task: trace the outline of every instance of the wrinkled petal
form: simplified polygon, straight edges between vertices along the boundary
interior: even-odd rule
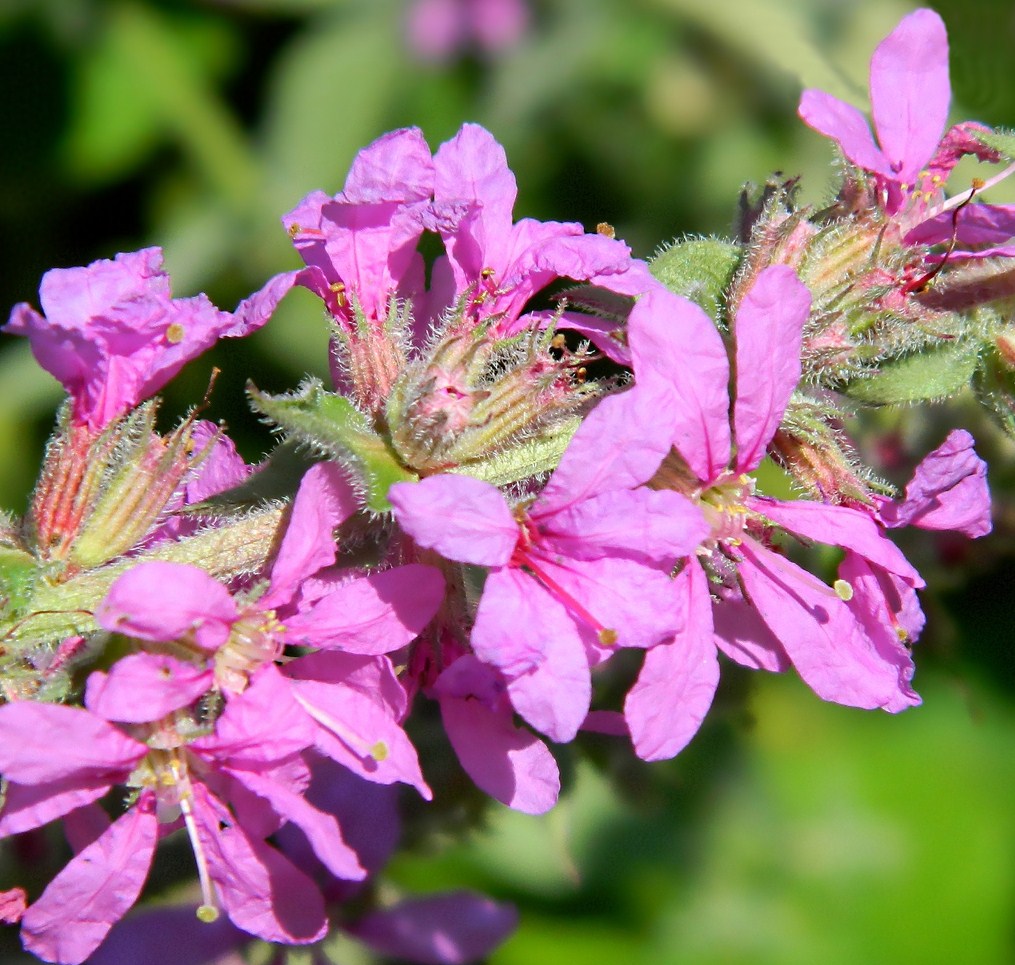
[[[0,838],[40,827],[79,808],[98,800],[110,790],[110,781],[99,778],[89,780],[76,777],[36,784],[21,785],[8,780],[0,820]]]
[[[539,814],[551,809],[556,802],[560,787],[559,774],[555,760],[543,742],[528,731],[514,725],[509,708],[491,707],[481,697],[469,694],[444,692],[439,678],[437,687],[444,727],[461,764],[478,787],[505,805],[525,813]],[[504,687],[493,672],[468,655],[460,659],[450,669],[454,669],[464,662],[472,668],[474,677],[485,675]],[[476,681],[481,692],[488,689],[490,681]]]
[[[911,635],[900,619],[905,610],[904,619],[912,627],[914,620],[913,607],[919,613],[915,592],[900,581],[880,580],[874,569],[857,554],[847,553],[839,569],[839,577],[847,581],[852,588],[852,595],[847,605],[863,628],[885,662],[896,667],[898,674],[898,695],[883,709],[895,713],[922,702],[910,684],[915,670],[911,654],[904,643],[914,641],[918,632]]]
[[[835,592],[808,573],[772,551],[746,541],[739,547],[744,557],[738,569],[746,594],[763,619],[779,639],[804,682],[822,699],[867,709],[892,707],[898,703],[900,691],[898,667],[882,657],[862,631],[855,617]]]
[[[881,146],[898,181],[912,182],[934,154],[945,130],[951,95],[949,76],[947,32],[941,17],[930,9],[920,9],[904,17],[897,26],[877,47],[871,59],[870,76],[870,95],[873,119]]]
[[[292,680],[295,696],[302,708],[320,727],[315,733],[315,745],[318,750],[366,780],[384,784],[400,782],[416,787],[425,799],[430,800],[433,795],[422,775],[416,750],[403,730],[379,701],[350,687],[316,680]]]
[[[485,958],[511,934],[517,926],[518,915],[513,907],[470,892],[456,892],[407,900],[388,908],[372,912],[349,929],[355,936],[383,955],[426,965],[463,965]]]
[[[742,473],[754,470],[764,457],[767,445],[777,430],[790,397],[799,384],[802,370],[800,357],[803,327],[809,316],[811,300],[809,291],[789,266],[779,265],[762,270],[737,310],[734,326],[736,399],[734,406],[734,433],[737,445],[736,471]]]
[[[181,661],[167,655],[134,653],[117,660],[108,673],[96,671],[89,675],[86,688],[85,703],[90,711],[108,720],[136,723],[155,721],[178,709],[188,706],[210,689],[214,681],[213,670]]]
[[[27,950],[48,961],[71,965],[84,962],[102,941],[113,924],[121,918],[137,900],[148,874],[157,841],[158,827],[152,796],[148,795],[110,826],[105,834],[74,857],[50,883],[38,900],[29,907],[22,920],[22,941]]]
[[[953,237],[958,245],[999,245],[1009,241],[1015,234],[1015,205],[996,205],[976,203],[964,205],[960,208],[943,212],[919,224],[905,236],[904,243],[912,245],[950,243]]]
[[[271,572],[271,588],[261,601],[263,608],[272,608],[289,600],[302,579],[334,563],[337,551],[332,532],[358,509],[358,501],[343,469],[335,463],[316,463],[305,473],[294,501],[290,518]]]
[[[504,671],[505,675],[512,676],[530,670],[544,660],[549,641],[566,639],[580,650],[582,644],[579,631],[567,610],[530,576],[514,568],[503,568],[489,572],[477,611],[471,638],[473,649],[480,660]]]
[[[713,322],[699,306],[658,286],[641,297],[632,310],[628,324],[628,334],[637,384],[657,382],[670,393],[670,401],[662,410],[646,412],[642,415],[675,446],[699,479],[710,482],[729,465],[731,444],[729,418],[729,364],[725,346]]]
[[[591,700],[591,677],[585,649],[573,636],[546,639],[546,659],[536,667],[508,680],[508,694],[515,709],[524,720],[554,741],[562,743],[572,741],[588,713]]]
[[[216,722],[215,733],[190,743],[190,749],[240,767],[277,762],[312,745],[313,729],[300,710],[291,691],[290,682],[270,663],[259,670],[243,693],[227,701],[225,709]]]
[[[750,508],[791,533],[819,542],[852,550],[885,569],[902,577],[918,588],[923,586],[923,580],[898,547],[884,535],[882,530],[867,512],[849,507],[831,505],[805,500],[783,502],[765,498],[753,498],[749,500]]]
[[[602,399],[584,419],[570,442],[557,467],[530,511],[533,518],[540,518],[598,495],[618,489],[632,489],[644,483],[654,475],[671,445],[665,413],[670,397],[669,392],[651,384],[645,387],[638,386]]]
[[[741,665],[752,669],[770,672],[784,672],[792,666],[783,646],[755,608],[743,598],[733,597],[720,601],[713,606],[714,637],[717,648],[728,657]]]
[[[922,460],[906,488],[906,498],[898,502],[885,500],[880,504],[880,517],[887,527],[911,525],[932,530],[954,530],[972,538],[986,535],[992,529],[990,496],[986,478],[987,464],[975,454],[973,437],[966,430],[952,430],[943,444]]]
[[[497,566],[507,563],[518,540],[519,530],[510,508],[499,490],[491,484],[466,476],[447,474],[428,477],[416,483],[396,483],[389,488],[388,496],[399,524],[421,546],[435,550],[447,558],[478,565]]]
[[[860,110],[823,91],[808,89],[803,92],[797,112],[808,126],[837,142],[845,156],[860,168],[890,178],[895,177],[890,161],[876,144],[866,118]]]
[[[680,592],[686,595],[686,622],[683,630],[670,642],[661,643],[648,650],[639,676],[625,699],[624,712],[635,751],[643,760],[659,760],[672,758],[684,748],[697,731],[712,702],[719,679],[719,668],[712,631],[712,608],[706,576],[700,566],[692,564],[685,567],[676,580]]]
[[[117,578],[95,612],[96,620],[104,629],[155,642],[167,642],[189,637],[205,650],[215,650],[225,642],[238,615],[236,604],[228,590],[201,568],[188,564],[153,561],[140,563]]]
[[[402,648],[412,641],[432,619],[444,598],[445,582],[438,569],[422,564],[409,564],[404,566],[344,582],[306,609],[285,621],[287,643],[291,645],[308,645],[362,654],[381,654]]]
[[[235,769],[229,769],[228,773],[260,797],[269,802],[278,815],[295,824],[306,836],[318,858],[340,879],[361,880],[366,877],[367,871],[361,866],[357,855],[345,842],[338,824],[334,816],[318,810],[306,801],[303,796],[255,772]]]
[[[9,780],[20,784],[33,785],[64,781],[80,781],[85,787],[94,787],[96,782],[119,783],[148,751],[146,745],[124,734],[113,725],[83,709],[62,705],[21,701],[0,706],[0,773]]]
[[[199,783],[194,785],[194,814],[197,837],[207,861],[209,872],[223,906],[232,922],[257,938],[291,944],[306,944],[320,940],[328,929],[321,894],[310,879],[267,843],[249,837],[223,806]]]
[[[693,553],[711,531],[699,508],[687,498],[671,490],[613,490],[588,499],[540,519],[540,531],[562,554],[575,559],[590,560],[608,556],[622,556],[672,565],[675,559]]]

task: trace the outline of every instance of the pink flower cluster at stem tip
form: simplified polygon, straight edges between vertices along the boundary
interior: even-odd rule
[[[642,760],[673,758],[696,734],[715,697],[722,659],[769,672],[793,670],[820,699],[894,713],[918,703],[911,647],[923,627],[920,576],[888,534],[901,525],[981,536],[991,529],[986,470],[967,431],[955,430],[919,464],[900,499],[778,499],[760,492],[756,474],[795,399],[807,396],[802,358],[813,293],[785,263],[759,268],[732,301],[723,331],[700,306],[664,287],[622,242],[572,223],[513,220],[517,188],[503,149],[486,129],[469,123],[434,153],[415,127],[386,134],[358,154],[340,194],[311,193],[282,219],[305,267],[276,276],[229,314],[203,297],[172,299],[158,248],[45,274],[40,295],[43,312],[18,304],[4,330],[28,336],[37,360],[67,388],[71,426],[89,436],[81,476],[102,435],[219,338],[245,336],[263,324],[296,283],[321,297],[333,326],[333,382],[350,403],[362,447],[347,460],[317,461],[303,475],[258,565],[223,573],[181,552],[243,523],[224,514],[206,526],[176,512],[258,476],[213,425],[187,424],[202,458],[179,469],[178,485],[136,544],[101,558],[87,577],[112,573],[85,612],[95,623],[51,649],[101,657],[62,704],[15,698],[0,707],[0,770],[5,782],[0,837],[29,832],[61,818],[73,856],[38,896],[4,892],[5,920],[19,921],[26,950],[61,965],[110,961],[160,922],[203,930],[194,942],[219,956],[252,940],[311,945],[327,935],[329,910],[385,864],[398,836],[393,789],[406,784],[426,800],[445,793],[405,727],[416,702],[431,701],[463,770],[495,801],[533,815],[554,807],[562,782],[551,744],[573,741],[583,729],[623,736]],[[923,9],[906,17],[873,55],[870,94],[877,140],[858,110],[818,91],[805,91],[799,113],[877,183],[879,211],[928,244],[945,241],[941,184],[962,152],[990,156],[962,124],[944,133],[949,95],[945,30],[936,14]],[[414,424],[410,442],[427,452],[470,421],[474,398],[494,395],[495,382],[469,383],[475,369],[507,370],[503,346],[534,345],[557,328],[574,328],[623,371],[585,396],[578,380],[534,389],[519,378],[519,404],[537,412],[505,449],[562,440],[552,459],[505,481],[489,468],[506,452],[422,468],[394,449],[408,371],[443,399],[445,422]],[[449,965],[483,957],[514,928],[514,910],[465,892],[375,909],[344,928],[384,954]],[[196,919],[166,907],[125,917],[141,896],[160,840],[174,834],[188,839],[201,889]],[[563,281],[603,288],[630,309],[625,321],[533,307],[532,297]],[[521,3],[445,3],[484,44],[524,24]],[[963,245],[986,241],[986,223],[1010,234],[1007,208],[975,204],[955,223]],[[370,501],[369,458],[398,471],[382,513]],[[637,678],[611,703],[613,658],[623,649],[637,652]],[[838,550],[835,575],[817,576],[801,562],[814,544]],[[428,231],[445,247],[428,272],[418,245]],[[547,337],[530,382],[566,350]],[[542,413],[571,393],[570,423]],[[88,558],[79,549],[58,580],[74,581]]]

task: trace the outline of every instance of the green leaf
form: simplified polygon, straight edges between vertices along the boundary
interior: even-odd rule
[[[672,292],[694,301],[714,319],[718,318],[724,294],[740,261],[741,249],[733,243],[713,238],[700,238],[675,242],[650,261],[649,266],[653,275]]]
[[[293,439],[324,451],[351,471],[364,492],[367,507],[376,512],[387,512],[391,508],[387,498],[388,489],[394,482],[416,480],[417,476],[402,466],[390,446],[371,426],[367,418],[346,397],[325,391],[321,383],[315,380],[307,383],[292,395],[275,397],[262,394],[251,386],[247,391],[254,408],[286,431]]]
[[[987,407],[998,423],[1011,438],[1015,439],[1015,372],[995,355],[977,374],[973,382],[973,387],[979,401]]]
[[[858,401],[875,404],[898,404],[942,399],[957,393],[969,383],[977,368],[978,358],[975,345],[967,342],[950,342],[938,348],[921,352],[881,366],[879,372],[874,376],[856,381],[847,388],[847,394]]]

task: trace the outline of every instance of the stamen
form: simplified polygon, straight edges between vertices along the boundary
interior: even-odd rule
[[[169,344],[174,345],[181,343],[184,339],[185,335],[185,328],[180,323],[174,322],[167,327],[165,335],[166,339]]]

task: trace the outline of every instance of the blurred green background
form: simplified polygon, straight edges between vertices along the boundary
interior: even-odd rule
[[[612,223],[641,257],[676,235],[727,232],[740,186],[777,170],[803,177],[805,200],[825,196],[833,174],[831,146],[794,117],[801,86],[819,86],[864,107],[869,54],[910,4],[832,0],[532,0],[529,28],[519,43],[493,56],[470,46],[444,62],[423,61],[407,44],[407,0],[0,0],[0,231],[2,306],[36,299],[42,273],[153,244],[163,245],[177,296],[204,291],[227,309],[276,272],[299,264],[278,219],[312,189],[338,192],[355,151],[388,129],[418,124],[434,148],[467,120],[482,123],[504,144],[520,185],[516,216]],[[523,926],[491,960],[499,965],[538,965],[543,962],[674,963],[1015,962],[1015,685],[1012,625],[1015,452],[961,400],[929,411],[882,415],[858,429],[863,444],[897,438],[913,459],[941,441],[948,425],[967,424],[990,459],[997,507],[995,534],[975,545],[918,534],[906,544],[937,591],[924,597],[930,625],[917,649],[917,683],[926,704],[897,718],[821,704],[797,679],[749,675],[727,665],[716,707],[697,739],[677,761],[649,766],[626,761],[607,738],[583,738],[578,754],[564,753],[571,794],[544,820],[496,809],[483,829],[434,853],[402,856],[389,871],[390,886],[423,891],[472,885],[519,904]],[[306,370],[325,376],[327,334],[316,299],[296,290],[262,332],[191,364],[166,396],[167,420],[202,396],[213,363],[222,369],[210,415],[227,419],[251,459],[268,447],[271,438],[243,408],[244,381],[275,391],[292,387]],[[955,119],[1015,126],[1015,4],[950,0],[936,5],[950,27]],[[14,338],[0,348],[0,503],[21,513],[61,391]],[[359,962],[362,954],[349,946],[342,961]]]

